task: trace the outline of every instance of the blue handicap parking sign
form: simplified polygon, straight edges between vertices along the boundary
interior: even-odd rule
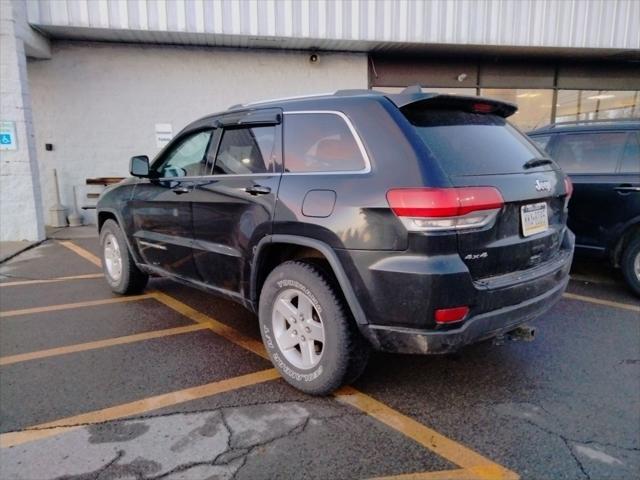
[[[12,136],[11,134],[6,132],[2,132],[1,134],[0,132],[0,144],[7,145],[13,144],[12,143]]]

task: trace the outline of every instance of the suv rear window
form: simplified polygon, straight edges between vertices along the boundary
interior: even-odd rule
[[[452,176],[486,175],[524,172],[523,165],[533,158],[547,157],[530,140],[501,117],[496,115],[471,113],[455,110],[426,109],[422,110],[409,110],[404,112],[418,134],[446,172]],[[553,168],[550,164],[543,168]]]
[[[336,114],[328,112],[318,112],[316,113],[292,113],[286,115],[284,125],[284,164],[285,172],[316,172],[359,171],[365,169],[366,165],[358,145],[349,127],[343,118]]]

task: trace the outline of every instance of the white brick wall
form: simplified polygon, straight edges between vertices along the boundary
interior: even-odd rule
[[[34,139],[24,46],[24,41],[16,36],[16,18],[13,4],[7,0],[1,0],[0,5],[0,120],[15,122],[15,128],[18,150],[0,150],[0,241],[39,240],[44,238],[43,216],[41,206],[40,186]]]
[[[181,47],[93,43],[53,43],[51,60],[29,61],[28,68],[36,130],[37,150],[40,161],[44,206],[46,211],[54,200],[51,170],[57,167],[60,180],[62,203],[67,207],[72,206],[72,185],[83,185],[87,177],[128,176],[128,161],[133,154],[156,154],[154,127],[156,123],[172,123],[174,135],[188,123],[204,115],[225,109],[234,104],[270,98],[330,91],[343,88],[367,88],[367,60],[364,54],[322,54],[319,64],[310,64],[308,53],[266,50],[229,50],[194,47]],[[87,221],[94,221],[93,214],[87,210],[83,214]],[[44,150],[45,143],[53,143],[54,151]]]

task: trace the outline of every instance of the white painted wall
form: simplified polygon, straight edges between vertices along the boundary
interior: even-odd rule
[[[172,123],[174,135],[188,123],[204,115],[225,109],[234,104],[269,98],[324,92],[346,88],[367,88],[367,58],[365,54],[322,53],[319,64],[311,64],[308,60],[310,53],[266,50],[230,50],[194,47],[149,46],[100,43],[52,43],[52,59],[30,61],[28,67],[45,213],[54,202],[52,168],[58,169],[63,206],[72,206],[72,185],[84,185],[86,177],[127,176],[129,158],[137,153],[152,156],[157,152],[154,129],[156,123]],[[93,211],[84,211],[85,221],[94,222]],[[54,151],[45,151],[45,143],[53,143]]]

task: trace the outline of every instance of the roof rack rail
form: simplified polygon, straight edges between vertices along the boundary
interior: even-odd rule
[[[635,118],[605,119],[585,120],[566,121],[564,122],[558,122],[552,123],[542,128],[554,128],[558,126],[570,125],[591,124],[604,123],[627,122],[640,122],[640,118],[637,117]]]

